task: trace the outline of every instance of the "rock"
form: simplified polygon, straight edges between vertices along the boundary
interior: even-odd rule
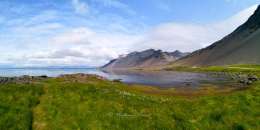
[[[46,78],[48,78],[48,77],[44,75],[45,76],[34,76],[24,75],[20,77],[0,77],[0,84],[13,83],[24,83],[28,84],[32,82],[33,81],[42,80]]]
[[[0,79],[0,83],[3,84],[7,83],[9,80],[9,79],[5,77],[1,77]]]
[[[258,78],[254,76],[251,76],[246,78],[244,77],[245,78],[240,78],[239,82],[245,85],[250,85],[254,83],[254,82],[258,80]]]
[[[77,74],[66,74],[58,76],[61,78],[71,79],[75,79],[84,80],[90,78],[95,78],[101,80],[106,80],[106,78],[104,78],[104,77],[93,74],[89,74],[79,73]]]
[[[190,82],[185,82],[186,87],[187,86],[191,86],[192,83]]]
[[[251,85],[253,82],[249,80],[245,83],[248,85]]]
[[[245,84],[246,82],[246,81],[242,79],[243,80],[239,80],[239,83]]]
[[[248,82],[250,81],[246,79],[242,79],[238,82],[245,85],[249,85],[252,84],[252,81]]]
[[[248,75],[248,80],[253,81],[258,81],[258,77],[255,75]]]
[[[44,79],[49,77],[46,75],[42,75],[38,77],[43,78],[44,78]]]
[[[122,79],[114,79],[113,82],[116,82],[121,83],[122,81]]]

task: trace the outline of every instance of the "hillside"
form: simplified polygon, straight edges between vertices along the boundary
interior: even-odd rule
[[[239,27],[233,32],[219,41],[203,49],[196,51],[185,57],[184,57],[173,63],[173,65],[180,66],[180,65],[191,66],[211,66],[220,65],[243,64],[260,64],[260,28],[259,30],[260,24],[260,7],[258,7],[254,14],[248,19],[248,21]]]
[[[149,49],[141,52],[134,52],[129,54],[125,56],[122,56],[117,59],[112,60],[107,64],[102,67],[104,69],[121,69],[136,68],[153,67],[165,65],[178,59],[182,57],[187,55],[189,53],[183,53],[179,51],[169,52],[164,52],[160,50]]]

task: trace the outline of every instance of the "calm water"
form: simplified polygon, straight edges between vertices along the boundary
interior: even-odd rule
[[[7,68],[8,69],[4,68],[0,69],[0,76],[5,77],[21,76],[25,75],[36,76],[46,75],[50,77],[56,77],[63,74],[73,74],[78,73],[95,74],[101,75],[104,74],[100,71],[96,69],[82,68]]]
[[[27,68],[17,69],[12,68],[10,69],[0,69],[0,76],[5,77],[28,75],[35,76],[46,75],[50,77],[54,77],[58,76],[62,74],[73,74],[77,73],[96,74],[107,78],[111,80],[117,79],[121,79],[122,82],[130,84],[138,84],[155,86],[164,87],[194,87],[201,86],[201,84],[213,84],[218,85],[227,84],[233,82],[227,77],[220,76],[216,76],[211,74],[198,73],[184,72],[143,72],[134,71],[136,72],[130,71],[132,72],[126,71],[120,71],[106,72],[96,69],[82,69],[78,68],[74,69],[68,68],[33,68]]]

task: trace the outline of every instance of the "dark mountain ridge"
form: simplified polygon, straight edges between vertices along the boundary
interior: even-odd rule
[[[173,63],[175,65],[198,66],[205,66],[220,65],[243,64],[260,64],[260,12],[260,8],[259,5],[255,12],[244,24],[240,26],[233,32],[219,41],[203,49],[194,52],[178,60]]]
[[[143,68],[160,66],[168,64],[182,57],[187,55],[189,53],[183,53],[179,51],[169,52],[163,52],[162,50],[158,50],[150,49],[148,50],[147,50],[139,52],[133,52],[125,56],[120,56],[119,58],[112,60],[107,64],[102,67],[104,69],[120,69],[139,68]]]

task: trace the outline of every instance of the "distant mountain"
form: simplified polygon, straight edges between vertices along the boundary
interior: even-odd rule
[[[10,66],[12,65],[8,66],[1,66],[0,64],[0,69],[94,69],[98,67],[83,66]]]
[[[220,65],[243,64],[260,64],[260,5],[255,12],[248,20],[248,21],[239,27],[232,33],[225,37],[221,40],[213,44],[206,48],[196,51],[185,57],[184,57],[173,63],[175,65],[198,66],[207,66]]]
[[[125,56],[121,56],[117,59],[112,60],[107,64],[102,67],[104,69],[122,69],[139,68],[143,68],[160,66],[165,65],[178,59],[182,57],[187,55],[189,53],[183,53],[179,51],[171,52],[164,52],[160,50],[149,49],[141,52],[134,52],[129,54]]]

